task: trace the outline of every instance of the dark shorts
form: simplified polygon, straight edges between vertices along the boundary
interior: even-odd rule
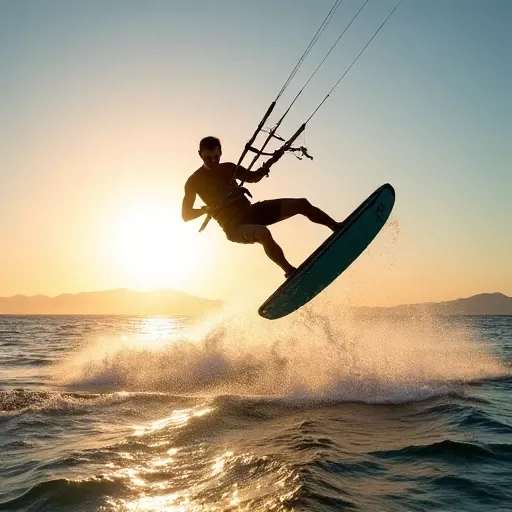
[[[272,200],[268,200],[257,202],[252,205],[252,210],[249,221],[250,224],[258,224],[266,226],[273,224],[279,221],[281,216],[281,199],[274,199]]]
[[[226,234],[229,240],[238,243],[245,243],[249,244],[254,243],[258,240],[258,235],[262,230],[266,230],[266,226],[273,224],[279,221],[281,217],[281,199],[274,199],[272,200],[266,200],[252,204],[250,215],[245,219],[244,223],[237,226],[229,230]]]

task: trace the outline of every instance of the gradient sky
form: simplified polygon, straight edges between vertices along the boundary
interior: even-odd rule
[[[0,11],[0,296],[20,294],[56,294],[124,287],[134,289],[175,288],[206,297],[233,300],[253,293],[264,299],[282,282],[282,271],[266,258],[261,247],[229,243],[215,222],[199,235],[200,219],[185,224],[180,218],[184,181],[201,163],[196,152],[199,138],[212,134],[222,139],[225,160],[235,160],[332,5],[334,0],[103,1],[1,0]],[[335,292],[357,304],[381,305],[454,298],[498,290],[512,296],[512,97],[512,30],[512,2],[505,0],[405,0],[307,127],[303,140],[314,157],[313,161],[285,157],[272,170],[271,178],[250,187],[255,199],[303,196],[341,220],[382,183],[389,182],[396,188],[397,200],[390,222],[364,255],[336,283]],[[395,5],[397,0],[371,0],[297,102],[280,132],[288,136],[308,117]],[[278,104],[277,115],[281,114],[364,0],[344,0],[329,27]],[[298,264],[329,234],[326,229],[296,217],[271,229],[293,264]]]

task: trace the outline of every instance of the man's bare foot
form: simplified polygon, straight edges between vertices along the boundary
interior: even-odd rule
[[[287,279],[295,272],[296,272],[297,269],[295,267],[291,267],[286,273],[285,271],[285,278],[287,278]]]
[[[340,221],[342,222],[337,222],[332,226],[330,226],[330,229],[334,232],[338,231],[344,225],[345,221]]]

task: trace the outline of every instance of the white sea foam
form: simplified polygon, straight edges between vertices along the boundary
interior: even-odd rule
[[[264,320],[257,316],[254,305],[239,304],[227,308],[220,313],[156,343],[136,338],[99,340],[52,369],[53,378],[59,383],[85,389],[119,389],[178,393],[284,396],[294,399],[312,399],[368,402],[372,403],[413,401],[448,391],[459,383],[504,375],[504,367],[490,352],[486,343],[477,341],[467,329],[432,318],[412,319],[370,319],[356,318],[337,307],[324,305],[321,313],[312,308],[306,308],[278,322]]]

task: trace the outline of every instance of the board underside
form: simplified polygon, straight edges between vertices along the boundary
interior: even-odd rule
[[[327,239],[298,267],[297,271],[280,286],[260,307],[258,311],[261,316],[267,319],[276,319],[286,316],[306,304],[330,284],[358,258],[376,236],[385,224],[393,208],[395,201],[395,192],[391,184],[385,184],[372,193],[360,206],[345,219],[338,230]]]

